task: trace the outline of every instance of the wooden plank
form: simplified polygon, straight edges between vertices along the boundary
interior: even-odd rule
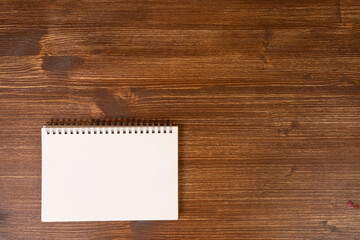
[[[360,212],[346,207],[346,201],[352,200],[359,204],[360,192],[357,183],[360,176],[360,76],[359,72],[360,56],[360,3],[354,0],[288,1],[186,1],[182,0],[168,1],[30,1],[0,1],[0,239],[319,239],[358,239],[359,235]],[[180,219],[176,221],[125,222],[40,223],[41,197],[41,162],[40,127],[52,119],[101,119],[117,118],[170,120],[180,126],[179,153]]]

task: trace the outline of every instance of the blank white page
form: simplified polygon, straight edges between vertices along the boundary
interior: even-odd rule
[[[178,127],[167,127],[166,133],[164,127],[156,127],[155,133],[135,132],[139,127],[76,128],[65,128],[42,127],[42,214],[42,222],[65,221],[103,221],[126,220],[178,220]],[[161,129],[161,133],[157,132]]]

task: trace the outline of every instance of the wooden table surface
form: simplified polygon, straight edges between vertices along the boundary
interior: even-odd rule
[[[346,205],[348,199],[360,204],[360,2],[356,0],[252,1],[219,0],[207,1],[168,0],[132,1],[128,0],[116,1],[99,0],[91,1],[55,1],[1,0],[0,6],[0,239],[274,239],[360,239],[360,210],[348,209]],[[105,119],[110,118],[170,120],[180,126],[179,147],[179,221],[44,223],[40,221],[41,197],[41,161],[40,128],[48,121],[54,119]]]

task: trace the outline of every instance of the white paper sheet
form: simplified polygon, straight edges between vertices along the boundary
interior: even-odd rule
[[[70,128],[65,132],[58,128],[42,128],[42,222],[67,221],[102,221],[125,220],[178,220],[178,128],[173,126],[172,133],[156,133],[134,133],[134,127],[131,134],[116,133],[116,130],[124,128],[103,128],[104,133],[88,134],[93,128],[71,128],[74,134],[70,134]],[[85,134],[81,134],[82,129],[85,129]],[[106,129],[109,134],[104,134]],[[59,135],[58,130],[63,132]],[[114,134],[110,133],[115,130]]]

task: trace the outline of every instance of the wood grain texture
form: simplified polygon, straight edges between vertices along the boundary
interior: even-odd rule
[[[298,239],[360,239],[360,212],[346,208],[346,201],[360,202],[360,76],[360,2],[356,0],[335,0],[273,1],[269,0],[239,1],[233,0],[195,1],[177,0],[123,1],[98,0],[90,1],[2,0],[0,6],[0,239]],[[41,167],[40,126],[52,119],[75,119],[126,118],[169,120],[180,126],[179,153],[180,219],[176,221],[120,222],[40,223]]]

